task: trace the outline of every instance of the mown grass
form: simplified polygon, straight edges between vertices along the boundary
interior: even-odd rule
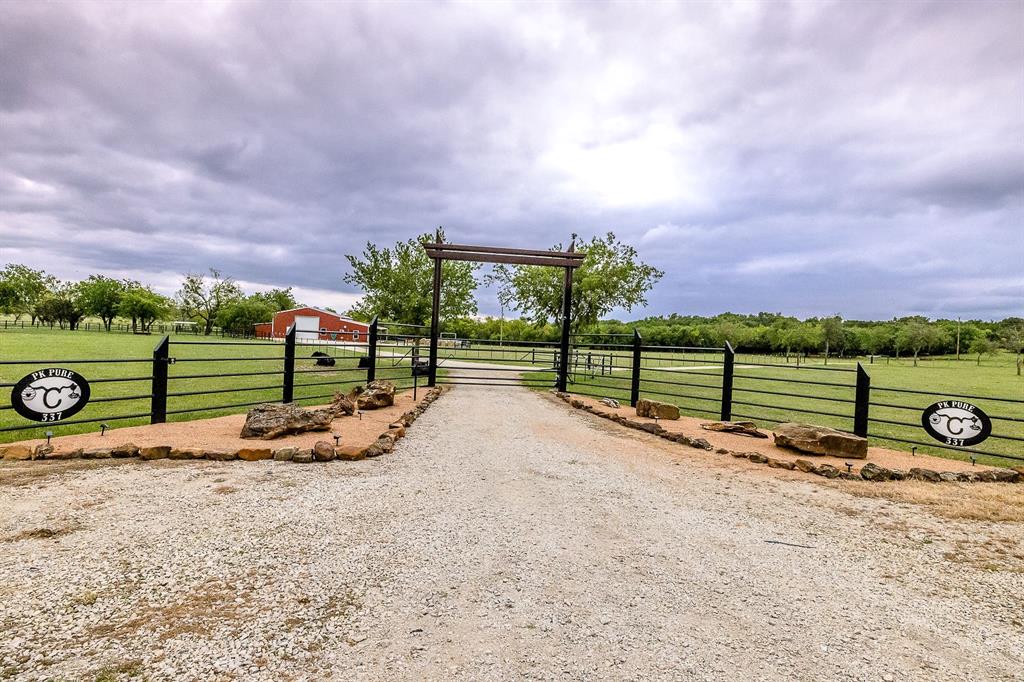
[[[149,423],[153,350],[162,337],[116,333],[78,332],[34,329],[0,332],[0,361],[37,360],[45,362],[15,365],[0,365],[0,429],[31,424],[9,408],[11,386],[29,371],[50,365],[68,368],[85,376],[91,383],[91,402],[67,422],[14,431],[0,431],[0,443],[45,436],[47,429],[59,436],[98,430],[103,422],[114,428]],[[278,402],[282,399],[284,344],[181,335],[171,337],[170,355],[176,362],[168,367],[167,421],[180,421],[238,413],[259,402]],[[335,391],[344,392],[366,381],[366,370],[358,368],[359,356],[365,353],[365,347],[349,347],[320,344],[298,344],[296,352],[294,398],[298,404],[309,405],[327,403]],[[380,361],[376,377],[393,381],[401,389],[411,385],[409,359],[397,358]],[[335,367],[318,367],[310,356],[316,350],[335,357]],[[76,360],[109,360],[113,362],[72,362]],[[71,423],[85,420],[101,420],[84,423]],[[128,381],[107,381],[111,379],[132,379]]]

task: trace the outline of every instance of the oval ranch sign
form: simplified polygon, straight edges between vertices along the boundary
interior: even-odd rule
[[[945,444],[955,446],[970,446],[982,442],[991,435],[992,426],[990,418],[982,409],[970,403],[957,400],[946,400],[931,404],[922,414],[922,424],[926,432],[935,439]]]
[[[62,368],[46,368],[31,373],[17,382],[12,390],[11,403],[17,413],[27,419],[42,422],[55,422],[71,417],[85,407],[90,397],[90,388],[87,380],[76,372]]]

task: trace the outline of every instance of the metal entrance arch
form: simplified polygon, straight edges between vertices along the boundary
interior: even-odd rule
[[[567,251],[550,251],[452,244],[442,242],[438,231],[436,241],[423,243],[427,255],[434,260],[433,288],[428,373],[428,384],[433,387],[437,382],[440,294],[442,283],[442,264],[444,260],[523,265],[538,265],[564,268],[561,334],[556,386],[559,391],[565,391],[568,381],[572,286],[574,270],[582,265],[585,253],[575,251],[573,242]]]

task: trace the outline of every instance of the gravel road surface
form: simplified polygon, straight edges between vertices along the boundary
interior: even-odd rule
[[[965,549],[1006,545],[1020,553],[1021,525],[939,520],[910,505],[850,496],[837,487],[724,468],[708,455],[611,424],[524,389],[459,386],[433,405],[391,454],[376,460],[309,465],[276,462],[90,463],[55,474],[0,477],[0,678],[27,679],[383,679],[1010,680],[1024,677],[1024,573],[957,560]]]

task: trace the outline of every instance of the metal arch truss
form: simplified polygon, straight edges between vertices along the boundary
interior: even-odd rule
[[[536,265],[564,268],[564,278],[561,338],[557,385],[558,390],[565,391],[567,386],[569,359],[569,346],[573,271],[582,265],[586,254],[575,250],[571,243],[568,251],[550,251],[442,243],[439,232],[436,242],[425,242],[423,245],[427,255],[434,260],[433,292],[431,320],[428,385],[433,386],[437,383],[440,293],[442,284],[442,262],[446,260],[521,265]]]

